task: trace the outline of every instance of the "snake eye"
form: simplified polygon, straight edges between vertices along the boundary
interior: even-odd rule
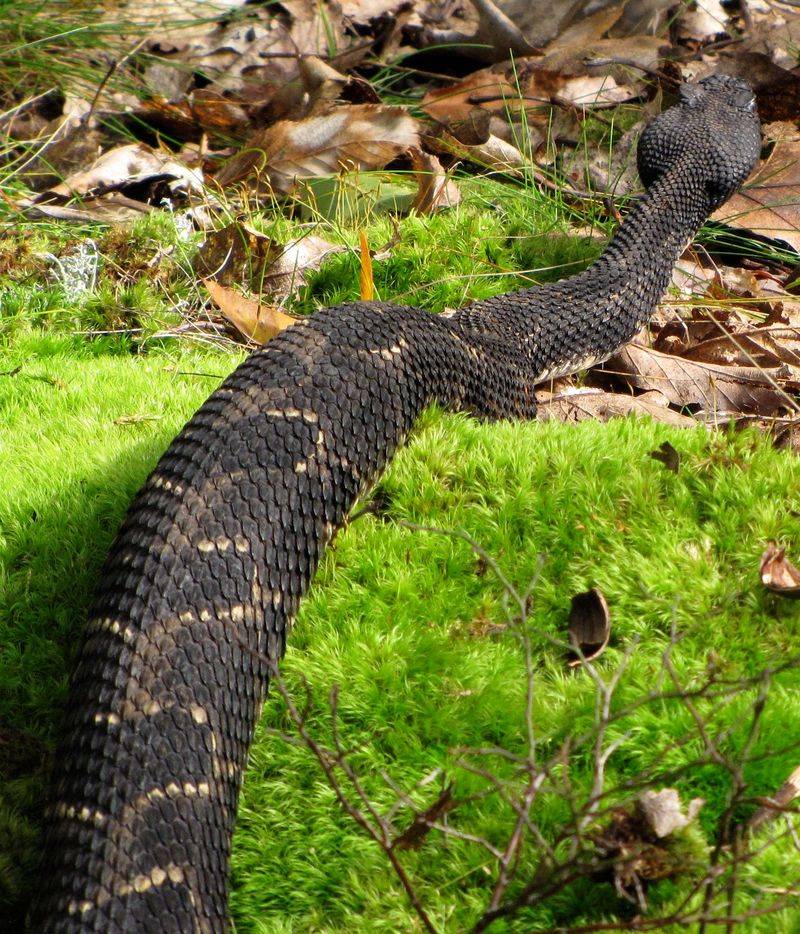
[[[756,97],[751,87],[748,85],[741,83],[733,91],[731,98],[731,103],[735,106],[745,111],[752,112],[756,111]]]

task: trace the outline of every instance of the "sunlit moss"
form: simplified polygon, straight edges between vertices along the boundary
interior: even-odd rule
[[[366,515],[337,536],[293,630],[284,669],[289,687],[299,692],[302,673],[319,699],[311,724],[323,740],[330,737],[325,698],[338,683],[344,742],[362,746],[355,760],[369,793],[386,808],[393,798],[379,774],[409,785],[439,767],[461,795],[479,788],[455,763],[452,747],[497,744],[519,752],[523,739],[524,674],[517,641],[486,626],[505,622],[501,587],[462,541],[400,527],[394,519],[466,530],[486,547],[518,588],[537,577],[531,614],[536,670],[535,721],[543,755],[591,724],[595,694],[589,677],[568,670],[549,637],[562,637],[571,593],[600,585],[612,607],[614,639],[600,666],[608,674],[634,639],[639,641],[618,693],[622,704],[649,690],[661,672],[660,658],[674,624],[683,635],[674,657],[681,677],[699,676],[712,656],[730,677],[753,671],[797,645],[798,610],[762,591],[756,569],[764,539],[797,540],[799,519],[784,505],[800,493],[800,466],[754,435],[711,436],[701,430],[680,433],[642,420],[573,426],[510,423],[487,425],[433,411],[427,414],[380,484],[384,518]],[[102,557],[133,493],[180,425],[239,358],[235,355],[170,346],[131,356],[112,338],[96,341],[30,332],[3,352],[0,371],[20,370],[0,382],[4,427],[0,457],[0,717],[23,747],[52,749],[69,666]],[[234,848],[232,905],[238,931],[407,930],[414,925],[404,894],[378,851],[342,813],[311,755],[268,732],[288,724],[279,699],[268,701],[246,779]],[[19,917],[33,879],[45,759],[32,754],[29,764],[5,777],[0,794],[0,897],[10,917]],[[422,849],[405,857],[438,924],[463,930],[488,898],[485,853],[432,836]],[[608,769],[612,784],[653,766],[670,776],[698,752],[697,745],[677,742],[694,726],[688,713],[674,707],[644,707],[618,728],[630,732]],[[773,792],[795,765],[796,752],[786,748],[800,713],[796,673],[777,678],[753,752],[784,751],[755,761],[745,771],[753,796]],[[610,886],[583,882],[526,913],[522,931],[625,915]],[[724,806],[729,785],[723,771],[707,765],[675,780],[683,798],[705,797],[701,826],[709,833]],[[466,806],[451,818],[460,826],[502,841],[509,815],[492,797]],[[789,845],[765,852],[750,871],[754,883],[780,885],[794,856]],[[746,737],[753,694],[718,712],[731,731],[725,747],[734,753]],[[563,804],[545,797],[535,814],[543,831],[553,834],[565,815]],[[679,449],[683,460],[677,476],[648,456],[667,437]],[[677,904],[686,888],[677,879],[652,890],[656,905]],[[589,787],[589,758],[577,753],[571,773],[576,788]]]

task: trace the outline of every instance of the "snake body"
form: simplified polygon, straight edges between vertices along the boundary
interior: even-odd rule
[[[357,498],[380,473],[423,409],[432,403],[486,418],[529,418],[535,414],[534,385],[602,360],[631,338],[648,319],[668,283],[675,260],[710,212],[739,186],[757,160],[761,138],[751,90],[740,80],[715,76],[683,89],[680,102],[648,125],[639,143],[639,171],[648,189],[601,256],[587,271],[560,282],[480,301],[446,318],[409,307],[363,302],[324,309],[289,328],[243,362],[196,413],[166,451],[132,504],[104,566],[73,677],[50,814],[40,896],[31,916],[33,928],[50,932],[218,932],[228,928],[227,901],[229,854],[243,769],[269,678],[269,661],[281,658],[289,625],[327,544]]]

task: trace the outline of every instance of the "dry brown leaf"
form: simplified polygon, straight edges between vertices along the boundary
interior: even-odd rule
[[[577,16],[573,14],[569,22],[564,22],[556,36],[546,48],[545,53],[552,54],[560,49],[572,53],[583,49],[607,35],[609,31],[619,20],[623,11],[624,3],[609,3],[587,16]]]
[[[643,124],[638,122],[634,127],[625,132],[610,152],[604,147],[589,152],[586,174],[590,190],[619,196],[641,189],[635,157],[637,143]]]
[[[785,393],[773,387],[787,375],[788,368],[769,370],[752,367],[710,365],[659,352],[632,342],[602,365],[601,371],[623,378],[630,386],[644,390],[657,390],[664,394],[672,405],[700,407],[706,417],[713,420],[740,413],[775,414],[786,408],[788,400]]]
[[[491,46],[496,60],[505,60],[512,56],[525,56],[539,51],[535,44],[529,42],[519,25],[493,0],[470,0],[478,15],[478,25],[475,39],[477,45],[484,44]]]
[[[776,450],[784,450],[792,453],[796,455],[800,455],[800,420],[796,419],[788,419],[781,423],[776,424],[774,419],[760,427],[766,431],[772,433],[773,439],[773,445]]]
[[[650,69],[658,68],[662,59],[669,51],[669,41],[658,36],[641,34],[619,35],[612,38],[603,38],[608,30],[608,23],[621,12],[621,7],[617,6],[598,11],[597,18],[590,27],[591,17],[584,21],[571,33],[560,36],[546,49],[546,53],[539,63],[541,67],[567,75],[587,73],[594,76],[609,75],[621,84],[640,83],[640,78],[631,68]],[[608,19],[602,19],[608,13]]]
[[[514,145],[495,135],[489,135],[483,142],[473,145],[462,144],[453,148],[453,153],[470,162],[501,172],[513,172],[531,165],[531,161]]]
[[[202,142],[207,146],[209,139],[216,147],[229,145],[232,139],[241,139],[250,128],[250,113],[236,102],[224,99],[219,93],[208,88],[197,89],[181,100],[171,102],[156,96],[142,103],[141,114],[153,126],[171,134],[176,139],[199,142],[205,134],[208,138]]]
[[[113,223],[122,223],[133,220],[151,211],[152,207],[145,203],[132,200],[113,192],[99,199],[83,201],[80,208],[57,204],[35,203],[29,199],[20,199],[15,205],[28,219],[44,218],[76,223],[96,222]]]
[[[698,263],[694,254],[684,255],[674,269],[668,293],[673,297],[687,300],[692,314],[692,326],[705,320],[718,325],[717,332],[727,329],[742,330],[751,324],[740,312],[758,311],[770,313],[776,302],[797,302],[796,297],[787,292],[771,275],[769,270],[715,265],[711,267]],[[707,307],[698,306],[697,299],[702,296],[707,296],[715,302]],[[712,328],[706,336],[715,334]]]
[[[301,238],[290,241],[284,246],[278,247],[279,251],[265,273],[261,283],[260,291],[277,299],[284,299],[298,289],[305,281],[305,273],[318,269],[329,255],[346,250],[341,244],[335,244],[315,235],[307,235]]]
[[[761,557],[760,574],[762,584],[769,590],[782,596],[800,600],[800,571],[785,557],[785,548],[780,548],[775,541],[770,541]]]
[[[713,214],[713,219],[720,220],[739,228],[752,231],[763,236],[783,241],[800,253],[800,140],[777,142],[771,155],[759,168],[745,188],[738,192],[724,205]]]
[[[554,96],[559,102],[567,102],[579,108],[594,108],[611,107],[630,100],[637,96],[637,92],[631,85],[618,83],[612,75],[586,75],[563,78],[563,83],[558,91]],[[529,93],[537,93],[537,84],[529,89]]]
[[[296,179],[334,174],[344,168],[368,170],[381,168],[401,153],[420,144],[417,123],[404,108],[371,104],[336,107],[329,113],[295,122],[281,121],[251,136],[244,150],[232,158],[215,178],[222,187],[250,178],[267,183],[274,192],[286,193],[291,190]]]
[[[219,230],[209,232],[194,261],[193,268],[199,278],[212,279],[222,285],[238,284],[260,290],[262,281],[269,267],[280,253],[282,249],[268,237],[246,224],[235,222]]]
[[[364,26],[388,13],[394,13],[409,0],[341,0],[340,5],[344,16],[352,22]]]
[[[637,803],[639,809],[649,828],[657,838],[664,838],[685,827],[695,819],[705,802],[701,797],[690,800],[685,813],[677,789],[667,788],[658,791],[651,789],[645,791],[640,795]]]
[[[710,292],[714,289],[714,279],[706,283],[705,289],[698,287],[698,294],[693,296],[689,290],[685,298],[689,304],[680,314],[681,297],[677,299],[678,306],[662,304],[651,324],[651,330],[655,335],[652,345],[655,350],[670,354],[684,355],[690,348],[704,341],[711,340],[723,335],[740,333],[753,329],[753,325],[744,312],[732,303],[699,304],[698,299],[703,291]]]
[[[768,316],[759,329],[767,333],[777,344],[777,352],[781,360],[793,366],[800,366],[800,303],[795,296],[785,292],[778,287],[774,291],[770,289],[765,289],[764,294],[768,295],[772,293],[775,297],[770,300],[770,310]]]
[[[654,35],[664,30],[668,23],[668,18],[674,7],[672,0],[627,0],[623,5],[622,16],[609,31],[609,37],[620,37],[641,34]]]
[[[121,28],[135,26],[152,29],[152,41],[167,49],[187,48],[196,40],[210,32],[216,25],[211,19],[216,16],[222,18],[233,10],[243,6],[246,0],[105,0],[103,18],[106,23],[119,22]]]
[[[788,69],[797,65],[797,49],[800,44],[800,13],[789,10],[785,4],[765,3],[754,3],[752,1],[747,4],[751,13],[752,27],[742,44],[745,50],[763,53],[778,65]]]
[[[775,298],[788,298],[800,303],[800,299],[786,292],[782,284],[787,274],[779,267],[760,266],[749,260],[747,266],[728,266],[719,264],[719,257],[712,259],[711,255],[702,250],[698,252],[690,248],[680,259],[674,268],[671,287],[688,294],[693,294],[710,292],[714,298],[726,299],[732,297],[756,298],[765,303],[764,308],[770,308]]]
[[[487,112],[474,108],[467,120],[452,124],[446,129],[425,135],[425,144],[435,152],[496,170],[511,172],[531,164],[526,158],[514,144],[494,134],[492,129],[501,127],[507,129],[509,125],[500,123],[499,119]],[[529,133],[535,132],[534,128],[528,127]],[[546,139],[543,133],[541,141]],[[533,135],[530,142],[534,142]]]
[[[308,114],[318,111],[339,99],[348,82],[348,77],[336,70],[317,56],[309,56],[301,59],[298,63],[299,73],[303,88],[309,98]]]
[[[222,285],[236,284],[276,299],[285,299],[304,283],[306,273],[319,267],[329,254],[344,251],[344,247],[311,234],[282,245],[247,225],[236,222],[218,231],[212,231],[198,253],[194,263],[195,274],[201,279],[213,279]]]
[[[797,328],[777,326],[770,328],[761,328],[751,325],[747,325],[736,333],[722,334],[689,347],[680,353],[683,358],[710,364],[732,365],[744,367],[777,368],[784,364],[796,368],[800,367],[800,344],[797,339],[799,335]]]
[[[43,191],[57,184],[63,179],[77,173],[99,158],[102,153],[103,135],[99,130],[81,125],[70,130],[62,137],[53,139],[43,150],[40,156],[33,159],[23,175],[26,185],[35,191]]]
[[[596,658],[604,651],[608,644],[611,630],[610,613],[606,600],[599,588],[593,588],[588,591],[576,594],[572,597],[568,628],[569,641],[575,651],[570,654],[569,667],[576,667]]]
[[[434,156],[418,148],[411,148],[410,154],[414,176],[418,185],[418,191],[412,208],[419,214],[430,214],[437,210],[452,207],[459,203],[461,199],[460,191],[454,182],[447,175],[438,159]]]
[[[636,397],[629,395],[608,392],[598,389],[589,389],[560,394],[539,403],[538,418],[544,421],[553,419],[559,421],[573,423],[590,419],[604,421],[613,418],[634,415],[650,416],[656,421],[679,427],[697,427],[697,422],[690,417],[670,409],[666,399],[662,396],[660,401],[654,401],[661,394],[651,393]]]
[[[442,88],[432,88],[428,89],[420,105],[423,111],[435,120],[445,125],[469,119],[473,109],[479,106],[484,110],[504,116],[510,111],[519,111],[523,102],[519,98],[519,92],[515,84],[506,78],[507,64],[479,70],[460,81]]]
[[[626,37],[615,37],[594,42],[575,53],[576,59],[584,64],[590,74],[610,74],[621,83],[639,83],[631,69],[658,69],[664,58],[668,56],[670,49],[669,41],[661,36],[645,35],[634,35]]]
[[[458,82],[443,88],[429,89],[421,103],[422,109],[431,117],[446,126],[469,119],[475,107],[509,120],[524,114],[526,120],[549,124],[553,103],[568,104],[580,109],[609,107],[630,99],[638,93],[629,85],[617,83],[613,76],[602,74],[586,74],[582,65],[575,65],[577,73],[563,74],[556,70],[543,67],[540,59],[529,58],[515,59],[513,63],[504,62],[477,71]]]
[[[153,52],[161,51],[161,59],[145,69],[144,79],[178,109],[190,106],[192,121],[174,122],[175,113],[165,113],[168,128],[182,138],[198,138],[197,131],[210,132],[212,138],[222,142],[226,123],[231,125],[225,136],[240,139],[247,133],[281,119],[300,119],[328,100],[340,97],[356,103],[378,98],[366,82],[352,75],[321,86],[314,75],[309,86],[306,64],[319,55],[331,60],[321,68],[335,72],[335,68],[347,69],[369,53],[371,45],[346,26],[338,4],[313,0],[288,0],[284,3],[248,4],[242,14],[216,24],[208,22],[207,31],[179,49],[150,46]],[[189,85],[178,85],[166,75],[164,64],[191,79]],[[156,114],[157,126],[165,120]],[[243,122],[238,119],[242,111],[247,119]]]
[[[37,202],[76,197],[95,198],[112,191],[124,191],[136,187],[147,186],[159,181],[165,181],[171,194],[182,193],[186,194],[201,193],[203,188],[202,174],[183,165],[173,155],[153,149],[142,143],[134,143],[109,150],[92,163],[89,168],[69,176],[61,183],[49,189],[38,197]]]
[[[716,269],[705,267],[690,254],[681,257],[673,269],[671,281],[668,290],[668,294],[682,298],[693,299],[698,296],[705,294],[710,284],[715,279]]]
[[[466,3],[443,3],[439,0],[423,0],[406,8],[400,15],[403,20],[403,39],[419,50],[435,46],[439,52],[446,46],[458,46],[457,55],[485,63],[491,63],[508,58],[510,54],[526,54],[535,49],[521,34],[518,28],[502,9],[509,4],[503,0],[498,4],[493,0],[476,0]],[[542,0],[529,0],[535,4]]]
[[[238,292],[207,278],[204,283],[211,297],[224,316],[246,340],[261,345],[298,320],[284,313],[274,306],[261,303],[247,298]]]
[[[530,53],[531,49],[561,47],[578,49],[612,32],[622,37],[648,32],[654,9],[665,8],[673,4],[673,0],[613,0],[600,5],[592,0],[579,0],[566,3],[554,3],[550,0],[473,0],[470,5],[431,3],[414,4],[421,16],[413,38],[418,46],[459,44],[459,54],[486,61],[508,59],[511,51],[517,59]],[[492,48],[469,48],[476,43],[482,43]],[[447,18],[445,12],[448,8],[456,14]],[[438,26],[422,25],[435,22]]]
[[[686,313],[662,325],[654,345],[656,350],[669,352],[702,362],[729,365],[772,367],[785,363],[794,366],[800,364],[800,357],[792,348],[792,333],[794,329],[788,319],[778,317],[778,309],[791,308],[796,300],[772,279],[761,277],[752,269],[720,267],[714,270],[685,268],[676,275],[678,279],[686,278],[683,290],[691,303]],[[753,312],[767,313],[766,322],[757,324],[753,321]],[[707,296],[709,304],[698,304],[699,296]]]
[[[677,37],[684,41],[693,41],[699,43],[705,43],[715,38],[726,34],[728,26],[728,14],[720,0],[696,0],[690,7],[681,7],[675,25]]]
[[[710,294],[715,298],[726,299],[730,297],[738,297],[753,298],[759,296],[762,290],[761,281],[755,270],[738,267],[717,267],[709,289]]]
[[[256,19],[237,17],[197,38],[189,47],[179,51],[173,58],[179,67],[198,71],[214,79],[210,87],[217,91],[243,97],[254,95],[256,100],[268,99],[278,90],[297,77],[298,73],[295,48],[291,28],[285,17],[274,15],[276,11],[274,7],[272,16],[265,8]],[[320,50],[314,47],[304,50],[313,53]]]
[[[318,0],[281,0],[280,6],[289,12],[291,18],[290,33],[295,52],[305,54],[311,53],[324,57],[333,56],[353,42],[354,37],[347,38],[340,8],[337,3],[323,3]]]
[[[335,3],[322,3],[315,0],[285,0],[280,4],[251,4],[243,0],[143,0],[139,2],[115,3],[111,6],[126,27],[132,22],[150,30],[148,45],[150,59],[144,73],[146,85],[168,99],[175,100],[190,89],[196,75],[203,75],[213,93],[233,93],[239,102],[264,103],[298,76],[298,56],[313,54],[336,54],[362,43],[353,30],[347,31],[340,7]]]
[[[243,106],[222,96],[220,92],[208,87],[194,90],[190,95],[171,102],[164,97],[156,95],[142,101],[137,113],[152,126],[168,134],[173,138],[188,141],[199,141],[204,134],[224,145],[232,138],[241,138],[250,126],[250,116]]]

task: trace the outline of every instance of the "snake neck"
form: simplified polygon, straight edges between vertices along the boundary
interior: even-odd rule
[[[710,213],[712,205],[705,189],[703,168],[698,159],[686,157],[655,181],[626,218],[601,256],[583,272],[561,281],[498,296],[472,304],[451,317],[453,328],[469,335],[498,335],[522,348],[537,382],[563,376],[602,362],[636,334],[649,320],[669,282],[674,264]]]
[[[712,205],[704,187],[702,167],[686,157],[658,179],[638,202],[629,216],[616,232],[604,253],[582,275],[564,281],[565,286],[588,279],[605,283],[606,289],[599,290],[592,314],[619,309],[621,318],[632,329],[631,334],[648,321],[670,280],[674,265],[709,215]],[[628,313],[619,304],[618,289],[628,301]]]

